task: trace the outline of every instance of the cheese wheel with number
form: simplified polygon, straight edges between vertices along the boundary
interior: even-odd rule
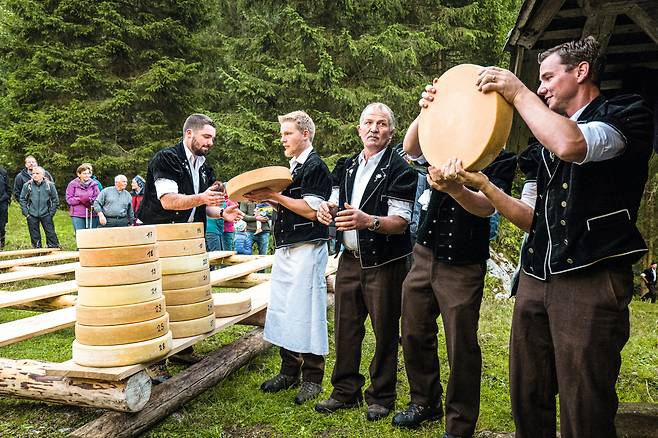
[[[76,323],[75,328],[75,338],[80,344],[87,345],[112,345],[125,344],[139,342],[163,336],[169,331],[169,318],[166,312],[163,316],[155,319],[136,323],[106,326],[89,326]]]
[[[233,316],[249,312],[251,309],[251,297],[249,294],[241,292],[235,293],[224,292],[222,293],[213,293],[215,317],[226,317]]]
[[[207,252],[202,254],[173,257],[166,257],[160,258],[161,267],[163,275],[177,274],[200,271],[209,268],[209,260]]]
[[[190,304],[205,301],[212,297],[212,286],[208,284],[206,285],[192,288],[169,290],[163,291],[163,292],[167,306],[174,305]]]
[[[205,301],[196,303],[179,305],[167,305],[167,311],[170,316],[170,321],[183,321],[202,318],[209,315],[214,314],[214,301],[212,297]]]
[[[158,241],[157,245],[158,247],[160,257],[174,257],[179,256],[201,254],[206,252],[205,238],[177,240],[163,241]]]
[[[200,222],[195,222],[191,223],[160,224],[156,225],[156,237],[158,241],[182,240],[193,239],[204,237],[204,224]]]
[[[215,329],[215,315],[213,314],[202,318],[184,321],[170,322],[170,331],[175,339],[193,336],[209,332]]]
[[[427,107],[422,109],[419,116],[418,131],[419,144],[426,160],[435,167],[442,167],[450,159],[454,157],[461,159],[464,169],[474,171],[481,170],[492,162],[503,148],[510,133],[513,115],[513,107],[497,92],[481,93],[476,85],[479,70],[483,67],[470,64],[461,64],[448,70],[432,84],[438,91]]]
[[[156,299],[142,303],[119,306],[97,306],[95,307],[76,305],[76,322],[83,325],[99,326],[112,325],[127,324],[150,320],[162,317],[166,310],[164,296]]]
[[[77,267],[75,270],[75,278],[78,286],[104,286],[121,285],[154,281],[161,278],[161,266],[158,260],[154,262],[132,265],[104,267]]]
[[[169,332],[158,338],[140,342],[107,346],[94,346],[84,345],[74,340],[72,347],[73,360],[77,365],[92,367],[113,367],[124,366],[148,362],[163,357],[168,354],[173,345],[172,337],[172,333]]]
[[[83,229],[77,230],[76,235],[76,241],[78,249],[91,248],[102,248],[152,244],[156,243],[156,237],[155,226],[151,225],[145,225],[134,227],[119,227],[105,228]]]
[[[120,266],[146,263],[156,261],[159,257],[157,244],[150,244],[146,245],[141,245],[105,248],[91,248],[79,250],[79,258],[80,266],[85,267],[116,266]]]
[[[97,287],[78,287],[77,300],[78,305],[95,307],[100,306],[117,306],[140,303],[156,299],[162,297],[162,284],[160,279],[150,282],[125,285]]]
[[[180,274],[162,275],[162,281],[163,289],[166,290],[182,289],[198,287],[210,284],[210,270],[206,268],[206,270]]]

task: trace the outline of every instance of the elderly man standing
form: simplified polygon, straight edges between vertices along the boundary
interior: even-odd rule
[[[43,228],[46,236],[46,242],[48,247],[55,248],[60,246],[52,219],[57,210],[59,201],[56,189],[54,184],[44,178],[45,172],[43,168],[39,166],[32,167],[31,179],[24,184],[19,199],[22,213],[26,217],[32,245],[35,248],[41,248],[42,244],[41,240],[40,223]]]
[[[114,178],[115,186],[104,188],[94,202],[93,207],[98,214],[99,222],[102,227],[115,227],[132,226],[134,219],[134,212],[132,206],[132,195],[126,190],[127,184],[127,177],[124,175],[118,175]]]
[[[359,373],[362,343],[365,333],[365,319],[370,318],[375,337],[375,353],[370,364],[370,384],[365,393],[368,420],[375,421],[386,417],[394,407],[396,395],[397,360],[402,284],[407,272],[407,258],[411,252],[409,227],[414,203],[417,179],[415,171],[389,146],[397,125],[391,108],[382,103],[371,103],[362,111],[358,128],[358,133],[363,143],[363,150],[346,160],[340,176],[340,186],[332,195],[332,199],[322,204],[318,212],[319,221],[328,225],[335,217],[338,243],[345,246],[339,262],[335,287],[335,329],[336,361],[332,376],[333,391],[330,397],[314,406],[317,412],[328,413],[362,404],[362,389],[366,379]]]
[[[25,167],[21,171],[17,173],[14,179],[14,184],[13,189],[14,197],[18,202],[23,187],[25,183],[32,179],[32,171],[34,167],[39,166],[36,159],[33,155],[29,155],[25,157]],[[44,175],[45,179],[53,183],[55,182],[52,176],[49,172],[44,170]]]

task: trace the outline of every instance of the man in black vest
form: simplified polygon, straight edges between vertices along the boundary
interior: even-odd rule
[[[370,385],[364,393],[368,406],[367,419],[373,421],[385,418],[394,406],[396,395],[397,353],[399,338],[399,322],[401,303],[401,286],[407,272],[406,263],[411,250],[409,227],[413,206],[417,178],[415,173],[400,156],[393,151],[390,142],[396,127],[393,113],[389,107],[381,103],[374,103],[367,106],[361,114],[358,132],[364,146],[363,150],[345,161],[338,192],[333,194],[331,202],[323,203],[318,212],[319,221],[328,225],[335,216],[338,243],[345,247],[340,259],[335,283],[335,327],[336,361],[332,376],[333,391],[330,398],[317,404],[315,408],[318,412],[331,413],[341,409],[355,407],[362,402],[362,388],[366,379],[359,373],[362,340],[365,334],[365,320],[369,315],[375,337],[375,353],[370,365]],[[338,204],[343,208],[336,212]]]
[[[649,300],[653,303],[656,303],[656,285],[658,280],[657,275],[656,269],[658,265],[655,261],[651,263],[650,267],[645,270],[640,274],[647,288],[647,292],[642,295],[641,298],[642,301]]]
[[[206,223],[206,215],[231,221],[239,220],[243,215],[236,204],[225,209],[219,207],[225,200],[226,194],[220,182],[216,181],[213,169],[206,161],[206,157],[213,145],[216,133],[215,124],[208,116],[201,114],[192,114],[186,119],[183,129],[183,138],[175,145],[157,152],[148,165],[144,197],[137,214],[143,224],[154,224],[196,222]],[[191,346],[172,357],[173,361],[191,364],[201,359],[195,355]]]
[[[453,171],[460,181],[477,187],[490,199],[499,212],[529,233],[521,253],[522,267],[513,316],[510,346],[510,382],[512,407],[517,437],[554,437],[556,433],[556,396],[559,387],[561,437],[616,437],[614,421],[618,404],[615,386],[621,364],[620,353],[629,336],[629,305],[633,292],[632,264],[648,250],[635,224],[647,174],[653,134],[652,114],[639,96],[621,96],[607,100],[600,92],[599,86],[603,65],[596,39],[589,37],[583,40],[562,44],[540,54],[540,84],[537,96],[509,71],[495,67],[482,68],[477,85],[482,92],[497,91],[517,109],[539,143],[537,158],[536,198],[530,204],[510,197],[493,187],[483,174],[464,172],[458,164]]]
[[[419,426],[423,421],[440,418],[443,414],[441,403],[442,390],[437,352],[438,315],[442,315],[450,372],[445,399],[446,431],[443,437],[469,437],[473,435],[479,412],[481,361],[481,353],[477,338],[479,312],[483,294],[486,262],[489,257],[490,216],[494,213],[494,208],[484,195],[445,177],[449,167],[439,169],[430,166],[427,180],[431,187],[430,201],[425,201],[413,254],[414,262],[403,286],[402,305],[402,343],[406,370],[410,387],[411,401],[406,410],[394,415],[393,425],[412,428]],[[511,153],[503,151],[483,172],[503,191],[510,193],[517,158]],[[409,156],[423,160],[418,137],[418,118],[408,128],[403,147]]]

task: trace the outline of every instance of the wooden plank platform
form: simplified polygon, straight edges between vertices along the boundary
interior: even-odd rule
[[[6,269],[18,266],[36,265],[37,264],[61,261],[66,260],[78,259],[78,251],[59,251],[52,254],[16,259],[0,260],[0,269]]]
[[[77,285],[74,279],[70,281],[63,282],[10,292],[0,292],[0,308],[14,306],[28,303],[39,300],[56,297],[77,291]]]
[[[16,256],[20,257],[41,254],[47,254],[55,252],[60,250],[60,248],[32,248],[28,249],[14,250],[4,251],[0,251],[0,258],[12,257],[16,257]]]
[[[21,269],[21,270],[13,272],[8,272],[0,274],[0,284],[8,283],[39,278],[45,276],[56,274],[72,273],[79,264],[75,262],[71,263],[50,266],[46,267],[32,267],[26,270]]]
[[[23,340],[69,327],[75,325],[75,307],[71,307],[63,309],[57,310],[1,324],[0,325],[0,347],[18,342]]]

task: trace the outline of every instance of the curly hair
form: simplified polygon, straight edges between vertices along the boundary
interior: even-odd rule
[[[572,70],[581,62],[587,62],[590,67],[588,77],[597,87],[600,83],[603,72],[605,61],[605,56],[600,53],[600,44],[592,35],[586,38],[561,44],[542,52],[538,56],[538,63],[540,64],[547,58],[553,54],[557,54],[568,71]]]

